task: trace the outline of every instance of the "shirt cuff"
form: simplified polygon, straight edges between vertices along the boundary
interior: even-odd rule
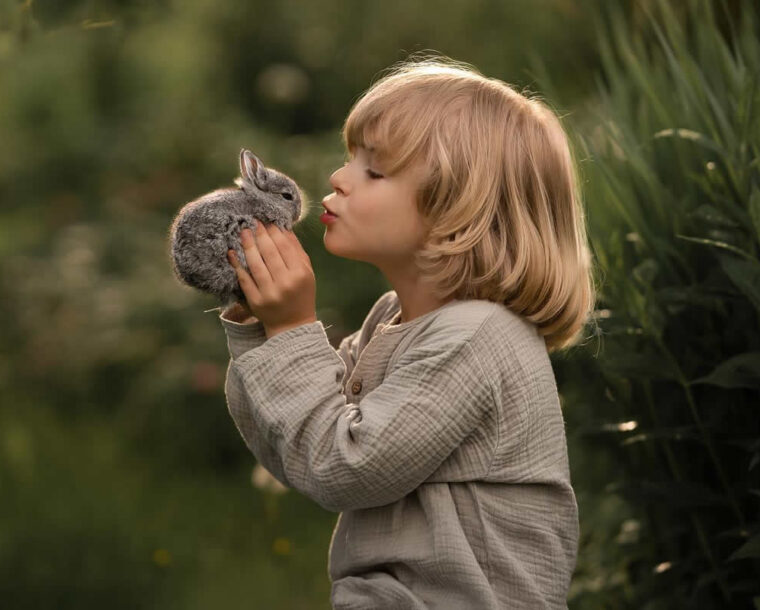
[[[254,351],[248,350],[244,358],[237,359],[235,366],[245,368],[252,366],[258,361],[266,361],[272,358],[291,357],[292,353],[300,352],[306,345],[312,345],[316,342],[322,344],[335,354],[326,333],[325,328],[321,320],[303,324],[281,332],[255,346]]]
[[[263,344],[267,339],[265,329],[263,323],[259,320],[249,323],[239,323],[226,319],[220,314],[219,319],[226,333],[228,349],[233,361],[246,352]]]

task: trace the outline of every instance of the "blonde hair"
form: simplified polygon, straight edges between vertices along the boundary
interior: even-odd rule
[[[550,352],[575,345],[595,305],[595,291],[577,171],[566,134],[552,110],[535,96],[524,96],[499,79],[486,78],[472,66],[446,58],[409,59],[393,66],[354,103],[341,133],[348,151],[358,146],[372,147],[387,176],[421,162],[425,170],[417,201],[418,209],[429,229],[426,241],[416,255],[416,264],[437,298],[484,299],[502,303],[536,325]]]

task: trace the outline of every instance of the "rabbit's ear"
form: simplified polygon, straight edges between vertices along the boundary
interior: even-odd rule
[[[253,164],[252,166],[251,152],[243,148],[240,152],[240,174],[244,181],[253,182],[253,178],[255,171]]]
[[[263,190],[265,190],[267,179],[267,174],[263,164],[259,158],[248,150],[241,148],[240,159],[240,167],[241,175],[244,180],[256,185]]]

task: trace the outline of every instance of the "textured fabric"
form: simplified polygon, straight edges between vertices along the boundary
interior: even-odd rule
[[[306,495],[329,511],[340,512],[331,540],[328,561],[333,609],[563,609],[576,560],[579,529],[576,499],[570,481],[564,424],[550,358],[536,327],[500,304],[482,300],[455,300],[408,322],[400,323],[400,304],[394,290],[379,297],[360,329],[343,339],[337,351],[330,345],[321,320],[293,328],[267,339],[261,322],[238,324],[219,316],[226,333],[230,357],[225,386],[228,409],[245,442],[260,463],[282,483]]]

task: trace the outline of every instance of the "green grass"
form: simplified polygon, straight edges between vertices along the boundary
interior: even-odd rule
[[[253,487],[248,466],[229,472],[178,472],[155,462],[159,453],[133,454],[107,420],[70,424],[42,406],[24,405],[24,411],[4,412],[0,424],[1,478],[4,500],[0,505],[0,521],[14,525],[3,529],[0,539],[0,572],[9,576],[0,580],[0,594],[9,607],[80,608],[90,606],[118,608],[328,608],[330,588],[327,573],[327,551],[336,516],[293,491],[275,497]]]

